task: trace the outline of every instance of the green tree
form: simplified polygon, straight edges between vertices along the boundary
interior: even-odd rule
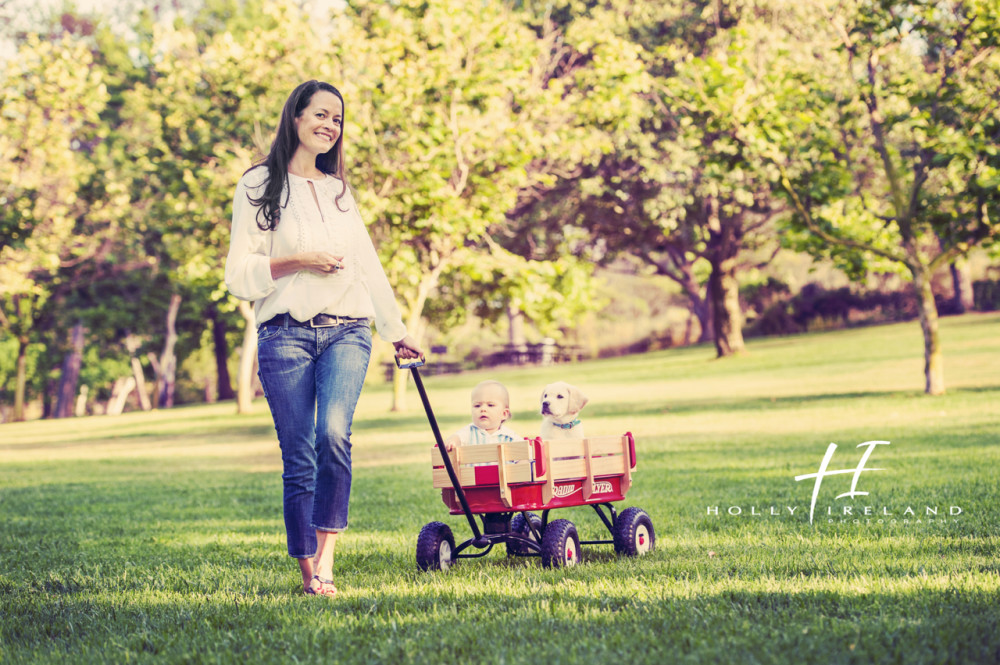
[[[164,294],[172,305],[182,307],[177,324],[185,334],[175,342],[186,353],[202,339],[201,331],[207,324],[217,329],[213,337],[220,382],[219,395],[227,395],[228,379],[224,372],[229,351],[225,325],[238,309],[247,332],[242,343],[237,406],[239,412],[250,410],[252,367],[256,352],[252,309],[239,306],[225,291],[222,274],[229,241],[231,202],[236,181],[267,148],[264,127],[272,128],[286,96],[303,76],[319,76],[320,71],[303,74],[300,66],[323,51],[303,13],[289,2],[211,2],[191,23],[153,24],[151,50],[157,53],[148,82],[140,82],[125,94],[123,135],[135,177],[132,192],[137,227],[157,265],[167,276],[173,294]],[[170,367],[178,365],[169,333],[156,364],[160,386],[170,386]],[[169,391],[160,391],[161,406],[171,402]],[[166,299],[160,310],[169,310]]]
[[[830,257],[856,276],[878,269],[899,271],[913,279],[924,342],[926,394],[945,392],[942,351],[938,330],[938,312],[931,286],[932,274],[975,246],[994,242],[1000,233],[997,217],[1000,200],[1000,106],[1000,5],[991,1],[900,2],[845,1],[826,17],[831,31],[809,43],[814,50],[788,73],[773,105],[758,107],[773,144],[771,158],[780,171],[780,185],[794,209],[794,244],[818,256]]]
[[[720,357],[743,349],[737,273],[746,262],[747,250],[775,242],[769,221],[775,213],[768,165],[740,139],[752,118],[762,70],[775,55],[766,26],[785,16],[768,2],[713,3],[677,0],[670,2],[564,2],[556,13],[564,36],[559,79],[574,98],[580,126],[603,133],[600,152],[571,155],[559,181],[546,195],[525,199],[532,218],[557,227],[570,220],[590,233],[593,259],[606,262],[623,255],[636,257],[680,285],[699,321],[703,340],[714,339]]]
[[[28,345],[39,339],[39,324],[52,295],[61,268],[78,264],[97,251],[101,237],[82,233],[91,213],[79,198],[79,187],[96,169],[88,153],[101,136],[98,118],[108,98],[100,69],[91,66],[93,61],[88,46],[68,35],[47,40],[30,34],[19,47],[17,56],[6,65],[0,84],[0,236],[0,327],[18,341],[14,419],[23,419],[26,385],[26,357]]]
[[[403,307],[406,326],[418,341],[423,337],[426,313],[466,307],[470,299],[469,289],[438,289],[442,281],[494,279],[499,270],[510,282],[518,270],[531,269],[524,261],[492,247],[491,237],[506,228],[506,212],[514,207],[519,191],[530,183],[527,166],[546,150],[546,135],[532,119],[540,117],[547,103],[559,100],[539,84],[540,68],[546,56],[535,36],[505,4],[490,2],[472,5],[455,0],[441,0],[430,3],[406,0],[396,4],[356,3],[347,15],[353,32],[340,40],[350,124],[352,109],[360,134],[346,134],[354,147],[353,182],[358,186],[364,215],[377,222],[373,234]],[[397,374],[394,408],[402,408],[406,375]],[[426,305],[431,297],[438,301],[432,309]]]

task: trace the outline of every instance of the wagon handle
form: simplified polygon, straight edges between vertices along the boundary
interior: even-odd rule
[[[628,445],[630,460],[630,468],[635,469],[637,461],[636,456],[635,443],[634,438],[631,432],[627,432],[626,436],[628,440]]]
[[[482,547],[478,543],[482,537],[475,520],[446,448],[419,372],[417,368],[425,364],[424,358],[405,363],[401,362],[400,357],[395,357],[397,366],[401,369],[410,369],[420,396],[445,467],[472,531],[477,547]]]
[[[403,361],[398,355],[394,356],[397,367],[402,370],[415,368],[423,366],[426,364],[426,358],[422,355],[417,359],[407,361]]]

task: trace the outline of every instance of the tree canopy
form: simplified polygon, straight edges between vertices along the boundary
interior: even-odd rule
[[[104,399],[127,394],[126,377],[141,391],[146,371],[152,372],[160,405],[171,403],[175,367],[204,350],[215,359],[216,395],[230,397],[229,363],[239,354],[244,395],[253,373],[252,315],[227,294],[222,279],[234,182],[267,150],[284,98],[302,79],[328,79],[345,93],[348,175],[413,334],[454,328],[472,316],[509,328],[512,342],[521,320],[557,339],[599,304],[594,268],[626,259],[677,282],[702,333],[722,357],[742,349],[740,287],[746,270],[780,245],[833,262],[857,279],[874,271],[895,271],[913,280],[925,343],[927,393],[944,391],[931,276],[943,265],[996,240],[1000,175],[1000,27],[998,6],[990,0],[810,0],[792,5],[774,0],[561,0],[550,2],[362,1],[339,5],[283,0],[194,0],[165,8],[117,5],[114,16],[64,9],[51,16],[8,23],[2,35],[10,46],[0,81],[0,361],[0,394],[21,418],[28,396],[65,409],[79,382]]]

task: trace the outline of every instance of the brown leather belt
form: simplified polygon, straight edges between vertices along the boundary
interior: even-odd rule
[[[300,321],[287,314],[279,314],[265,322],[263,326],[287,326],[318,328],[334,327],[347,324],[363,321],[368,321],[368,318],[357,318],[347,317],[325,314],[319,314],[306,321]]]

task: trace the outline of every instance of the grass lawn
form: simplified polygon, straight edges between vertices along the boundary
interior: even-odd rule
[[[617,559],[609,547],[584,548],[584,565],[565,570],[544,570],[537,559],[507,559],[500,549],[443,573],[419,573],[414,561],[416,536],[424,523],[442,519],[464,540],[470,534],[462,516],[449,516],[429,478],[430,431],[413,390],[409,411],[390,415],[388,386],[367,387],[355,421],[351,527],[338,546],[336,574],[341,596],[332,600],[301,595],[297,568],[285,553],[281,509],[280,459],[265,403],[249,417],[234,417],[232,404],[187,407],[154,413],[0,425],[0,663],[250,662],[401,663],[998,663],[1000,653],[1000,315],[972,315],[942,320],[948,395],[923,397],[922,340],[916,323],[751,341],[747,355],[718,362],[710,348],[697,347],[571,365],[424,378],[445,433],[467,422],[470,387],[490,375],[512,389],[513,428],[525,435],[537,432],[535,404],[543,384],[562,378],[582,387],[592,400],[583,413],[589,434],[635,433],[639,454],[635,483],[624,503],[647,509],[657,530],[657,551],[638,559]],[[819,490],[812,522],[809,515],[815,480],[794,477],[817,472],[830,442],[838,444],[828,470],[855,469],[871,440],[880,440],[859,477],[853,499],[850,473],[826,477]],[[600,523],[588,508],[552,512],[575,521],[583,538],[601,537]]]

